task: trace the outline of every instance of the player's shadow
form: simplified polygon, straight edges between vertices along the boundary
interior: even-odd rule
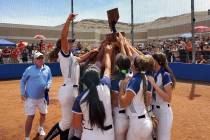
[[[194,83],[192,83],[191,90],[189,95],[189,99],[192,100],[196,97],[200,97],[201,95],[195,93],[196,84]]]

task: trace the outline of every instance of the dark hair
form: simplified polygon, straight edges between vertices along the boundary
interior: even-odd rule
[[[85,70],[93,64],[88,63],[90,62],[89,61],[85,61],[87,62],[80,63],[80,80],[78,81],[82,81],[82,79],[84,76]],[[79,93],[81,93],[85,91],[86,90],[86,86],[83,86],[85,85],[81,82],[79,82]]]
[[[120,70],[125,69],[129,69],[131,65],[130,58],[129,60],[128,56],[120,53],[120,55],[119,53],[116,57],[115,63],[118,67]]]
[[[131,64],[130,60],[127,55],[125,55],[120,53],[118,54],[117,54],[115,62],[115,67],[112,77],[112,79],[117,79],[121,80],[124,79],[130,68]]]
[[[91,127],[92,127],[96,125],[97,126],[103,130],[104,128],[104,123],[106,118],[105,109],[103,103],[99,98],[98,91],[97,92],[97,87],[100,83],[100,74],[99,69],[95,66],[90,66],[85,72],[83,77],[81,80],[82,83],[85,84],[89,91],[89,92],[87,96],[82,102],[87,102],[87,103],[89,106],[89,115],[90,123]]]
[[[56,46],[49,54],[49,58],[51,62],[57,60],[59,51],[61,50],[61,39],[58,39],[56,42]]]
[[[169,72],[173,83],[172,86],[174,89],[176,82],[176,80],[172,70],[171,69],[168,65],[168,62],[165,54],[161,52],[155,52],[157,53],[153,54],[153,57],[161,67],[162,67],[168,72]]]
[[[61,50],[61,39],[58,39],[56,42],[56,46],[49,54],[50,61],[52,61],[57,60],[59,51]],[[74,43],[75,41],[75,39],[68,39],[69,44],[70,43]]]

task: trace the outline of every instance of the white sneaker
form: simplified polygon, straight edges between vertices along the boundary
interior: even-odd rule
[[[43,127],[39,127],[38,130],[39,135],[43,136],[47,135],[46,134]]]
[[[30,140],[30,138],[29,137],[25,137],[25,140]]]

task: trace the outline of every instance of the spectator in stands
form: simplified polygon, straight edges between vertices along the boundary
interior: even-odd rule
[[[207,63],[207,61],[202,54],[201,54],[198,60],[197,59],[197,64],[203,64]]]
[[[14,64],[18,63],[18,49],[17,48],[13,48],[11,51],[11,63],[16,63]]]
[[[44,44],[43,40],[41,40],[38,45],[40,53],[41,52],[45,49],[45,44]]]
[[[27,46],[29,58],[33,57],[32,56],[32,51],[34,48],[34,44],[32,42],[32,45],[29,45]]]
[[[10,63],[10,59],[11,51],[7,46],[5,49],[4,48],[2,52],[3,62],[5,64],[9,64]]]
[[[48,44],[45,49],[47,50],[47,53],[51,52],[53,49],[53,44],[52,43],[48,43]]]
[[[172,52],[171,57],[170,63],[171,62],[176,62],[176,58],[174,54]]]
[[[186,48],[185,48],[187,55],[187,59],[186,57],[187,61],[186,59],[187,63],[190,63],[190,54],[192,54],[192,44],[191,40],[188,40],[186,44]]]
[[[2,49],[0,49],[0,64],[4,63],[3,62],[2,55]]]
[[[22,52],[22,61],[23,63],[27,63],[28,61],[28,54],[25,48]]]

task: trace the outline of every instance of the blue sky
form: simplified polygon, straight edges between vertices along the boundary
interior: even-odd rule
[[[71,10],[71,0],[0,0],[0,12],[1,14],[0,19],[0,23],[6,23],[25,24],[34,25],[55,26],[64,23],[67,17]],[[134,22],[137,23],[152,21],[160,17],[167,16],[172,16],[179,15],[185,13],[189,13],[191,10],[191,6],[190,4],[191,0],[134,0]],[[74,0],[74,11],[79,14],[76,20],[87,19],[107,19],[106,11],[110,9],[118,7],[120,14],[120,21],[130,23],[130,0]],[[210,0],[195,0],[195,11],[207,11],[210,7]]]

